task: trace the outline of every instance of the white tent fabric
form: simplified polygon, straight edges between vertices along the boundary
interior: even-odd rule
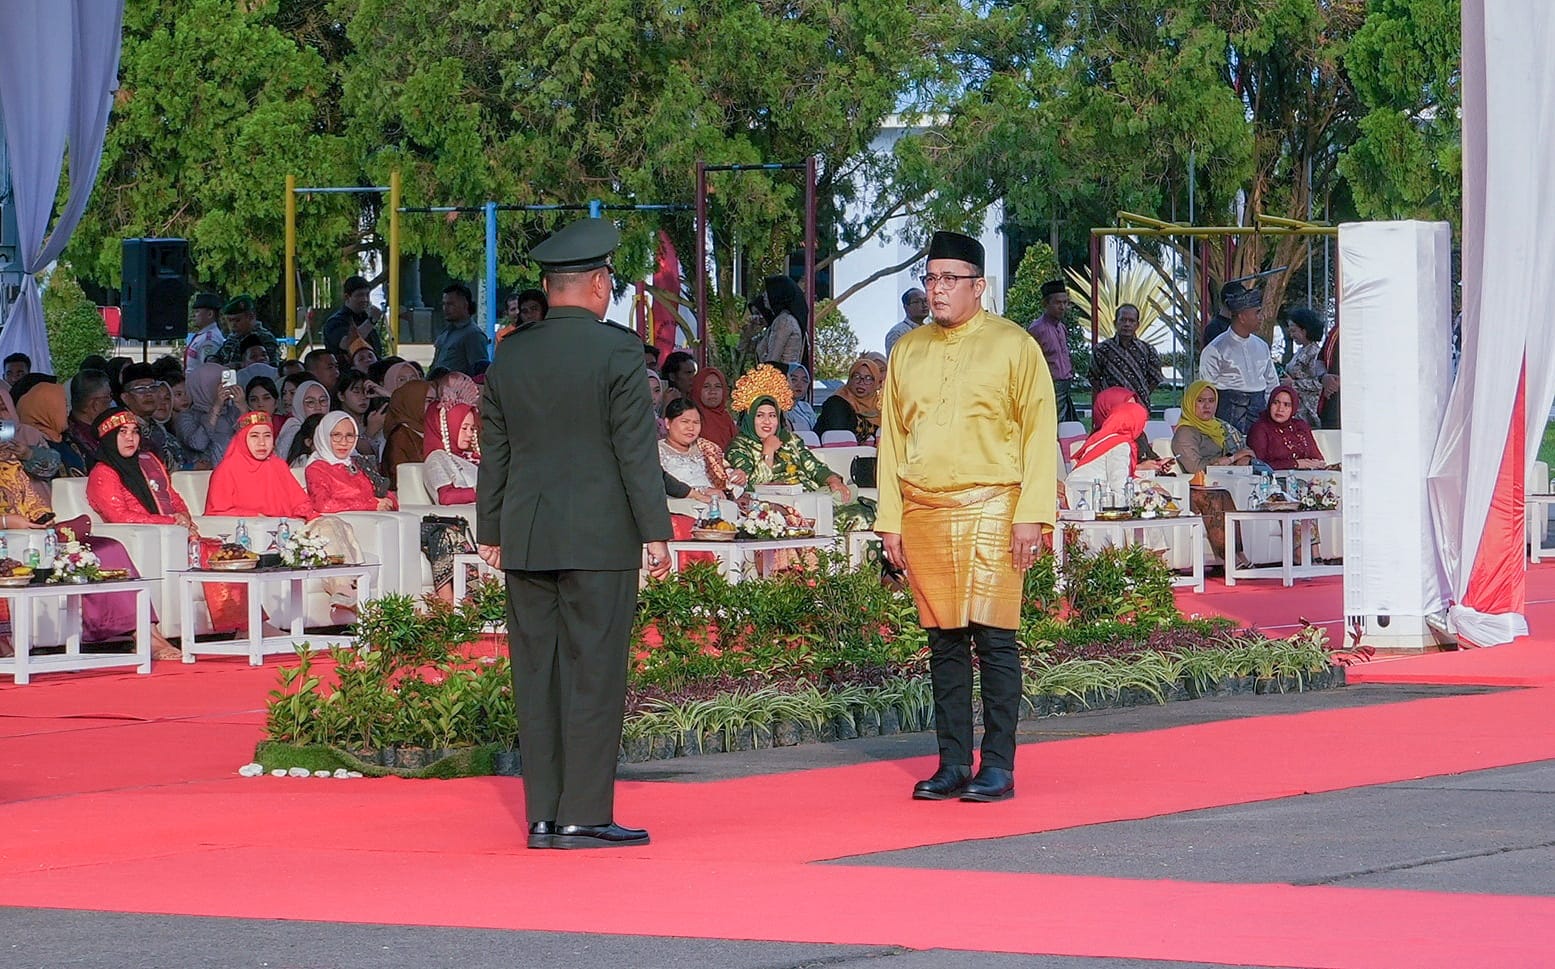
[[[1555,341],[1546,316],[1555,292],[1555,240],[1547,230],[1555,211],[1555,180],[1547,177],[1546,149],[1555,131],[1555,8],[1541,0],[1463,0],[1463,52],[1464,289],[1461,362],[1430,472],[1430,489],[1440,551],[1455,602],[1448,619],[1462,637],[1477,645],[1497,645],[1528,632],[1520,611],[1524,586],[1521,508],[1507,488],[1502,466],[1510,459],[1519,495],[1526,465],[1538,446],[1555,392]],[[1526,433],[1526,452],[1507,457],[1508,442]],[[1526,365],[1526,396],[1519,400],[1519,384]],[[1500,590],[1485,602],[1484,586]]]
[[[52,370],[39,292],[33,276],[58,257],[85,210],[98,173],[118,71],[124,0],[10,0],[6,6],[6,25],[0,33],[0,114],[4,123],[23,266],[27,274],[0,338],[0,356],[19,351],[29,354],[37,371]],[[70,192],[51,234],[48,225],[58,190],[67,143],[69,147]]]

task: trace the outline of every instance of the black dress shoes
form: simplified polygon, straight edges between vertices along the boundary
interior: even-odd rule
[[[650,841],[647,830],[624,827],[614,823],[602,825],[559,825],[550,839],[550,846],[559,849],[571,849],[625,847],[648,845]]]
[[[550,821],[537,821],[530,825],[528,834],[527,847],[533,849],[551,848],[555,828],[555,823]]]
[[[970,781],[960,793],[960,800],[974,802],[990,802],[1006,800],[1014,796],[1014,785],[1013,772],[1009,770],[985,766],[980,769],[975,778]]]
[[[953,765],[942,765],[931,778],[918,782],[914,787],[912,795],[913,799],[928,800],[943,800],[955,797],[965,788],[972,773],[969,766]]]

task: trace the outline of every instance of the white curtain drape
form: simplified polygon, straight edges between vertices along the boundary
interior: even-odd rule
[[[1514,460],[1519,495],[1525,466],[1537,451],[1555,393],[1555,339],[1547,315],[1555,290],[1555,240],[1548,228],[1555,216],[1555,179],[1548,175],[1547,149],[1555,132],[1555,6],[1541,0],[1463,0],[1462,136],[1464,185],[1462,357],[1428,481],[1440,552],[1456,604],[1449,618],[1462,636],[1478,645],[1496,645],[1528,633],[1525,618],[1519,613],[1524,585],[1521,512],[1501,472],[1506,459]],[[1513,457],[1506,454],[1520,407],[1527,447]],[[1471,585],[1471,574],[1481,587],[1503,590],[1487,604]],[[1518,400],[1519,378],[1526,365],[1526,397]],[[1516,528],[1509,527],[1508,514],[1517,514]]]
[[[4,30],[0,32],[0,116],[4,122],[21,256],[26,276],[0,336],[0,356],[19,351],[29,354],[37,371],[52,371],[39,291],[33,276],[58,257],[85,210],[98,173],[118,71],[124,0],[7,0]],[[58,191],[67,144],[69,148],[70,192],[51,232],[48,226]]]

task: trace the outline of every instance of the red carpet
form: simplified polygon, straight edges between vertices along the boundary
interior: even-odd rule
[[[653,846],[594,854],[522,850],[521,782],[499,778],[439,782],[242,779],[233,774],[260,735],[263,701],[275,669],[205,659],[193,667],[162,667],[150,678],[124,673],[40,677],[29,687],[0,686],[0,875],[12,904],[165,913],[869,944],[1292,966],[1514,966],[1548,964],[1555,947],[1555,899],[1322,887],[1220,884],[815,864],[821,860],[936,843],[1017,835],[1555,758],[1555,704],[1547,689],[1518,690],[1075,739],[1021,748],[1019,798],[994,806],[910,802],[905,790],[933,764],[931,757],[708,783],[622,784],[619,816],[653,829]],[[1435,655],[1352,668],[1354,679],[1549,683],[1551,644],[1545,640],[1497,650]],[[1281,589],[1264,582],[1187,598],[1189,612],[1252,613],[1265,628],[1338,618],[1336,578]],[[1533,607],[1536,630],[1555,629],[1555,602]],[[979,899],[946,911],[942,898]]]

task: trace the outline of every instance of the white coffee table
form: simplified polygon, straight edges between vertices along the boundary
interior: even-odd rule
[[[1234,586],[1238,579],[1252,579],[1280,577],[1284,586],[1292,586],[1294,579],[1343,574],[1343,565],[1321,565],[1310,562],[1310,544],[1302,541],[1299,559],[1293,560],[1292,538],[1297,522],[1311,521],[1320,527],[1322,523],[1340,518],[1341,512],[1337,509],[1302,509],[1291,511],[1244,511],[1226,512],[1225,519],[1227,549],[1234,550],[1237,546],[1238,528],[1243,524],[1251,522],[1272,522],[1278,524],[1282,560],[1279,566],[1255,566],[1244,569],[1238,567],[1234,551],[1228,552],[1225,568],[1225,581],[1227,586]]]
[[[767,540],[703,541],[672,541],[668,543],[675,570],[679,569],[681,552],[709,552],[719,557],[721,573],[732,583],[738,583],[743,577],[746,565],[759,562],[763,554],[770,560],[774,552],[786,550],[821,549],[833,547],[837,537],[829,535],[818,535],[813,537]]]
[[[150,631],[151,621],[151,590],[159,578],[143,578],[81,584],[66,583],[30,585],[18,588],[0,588],[0,598],[10,603],[14,656],[0,659],[0,673],[9,673],[18,685],[26,685],[34,673],[134,666],[141,675],[151,673]],[[135,651],[131,653],[82,654],[82,600],[87,597],[115,592],[134,592],[136,597]],[[65,602],[65,653],[56,655],[32,656],[32,626],[34,603],[42,598],[63,598]]]
[[[1058,522],[1054,542],[1056,563],[1061,569],[1064,555],[1063,530],[1076,527],[1083,535],[1095,534],[1116,540],[1117,545],[1145,544],[1147,531],[1165,529],[1173,533],[1168,542],[1169,546],[1176,546],[1176,532],[1186,528],[1190,545],[1191,574],[1173,577],[1173,586],[1192,587],[1197,592],[1204,592],[1204,550],[1205,536],[1202,517],[1195,515],[1179,515],[1175,517],[1137,518],[1118,520],[1074,520],[1062,519]]]
[[[182,649],[184,663],[194,663],[197,653],[248,657],[250,665],[260,666],[266,654],[291,653],[299,641],[317,647],[349,643],[353,637],[306,632],[304,628],[304,585],[308,580],[335,578],[357,578],[358,604],[364,603],[372,597],[372,587],[379,571],[380,565],[364,563],[301,569],[276,568],[229,572],[209,569],[168,572],[177,584],[184,634]],[[194,597],[205,583],[243,584],[248,592],[247,638],[199,643],[194,634]],[[290,635],[266,637],[263,633],[263,619],[259,592],[264,585],[286,582],[288,613],[293,616]]]
[[[462,602],[467,595],[469,582],[468,569],[472,567],[476,568],[478,578],[492,577],[502,579],[502,571],[489,566],[478,554],[462,553],[453,556],[454,570],[452,584],[454,603]]]

